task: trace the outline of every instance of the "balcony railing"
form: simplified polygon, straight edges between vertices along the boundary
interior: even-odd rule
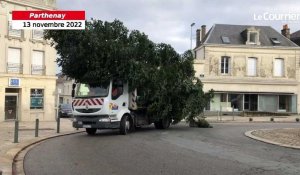
[[[17,63],[7,63],[7,73],[19,73],[19,74],[23,73],[23,64]]]
[[[31,74],[34,75],[45,75],[46,66],[44,65],[31,65]]]

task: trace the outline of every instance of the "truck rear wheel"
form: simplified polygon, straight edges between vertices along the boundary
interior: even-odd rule
[[[97,130],[96,128],[86,128],[86,131],[88,135],[95,135],[95,134]]]
[[[166,129],[169,128],[170,124],[170,120],[168,119],[162,119],[162,129]]]
[[[130,121],[130,117],[128,115],[124,115],[121,120],[120,127],[120,134],[124,135],[128,134],[132,127],[132,122]]]
[[[154,122],[154,125],[157,130],[158,129],[162,129],[162,125],[160,121],[162,121],[160,120],[156,122]]]
[[[170,120],[168,119],[160,119],[159,121],[155,122],[154,123],[156,129],[165,129],[169,128],[170,124]]]

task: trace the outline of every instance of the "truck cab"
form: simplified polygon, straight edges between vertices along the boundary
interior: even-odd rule
[[[75,95],[72,103],[74,119],[73,123],[73,127],[78,128],[86,128],[87,133],[93,135],[97,129],[115,129],[120,128],[122,122],[126,124],[123,126],[122,131],[125,135],[131,128],[133,123],[128,106],[129,102],[128,85],[119,80],[116,80],[100,86],[91,86],[87,84],[80,84],[82,83],[76,85]],[[122,117],[124,121],[122,121]]]

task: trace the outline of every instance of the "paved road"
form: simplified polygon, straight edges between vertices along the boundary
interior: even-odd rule
[[[35,147],[26,155],[24,165],[26,175],[51,175],[55,174],[76,175],[108,175],[112,174],[131,175],[155,175],[168,175],[180,175],[184,174],[191,175],[208,175],[212,174],[223,175],[259,175],[300,174],[300,150],[290,149],[264,143],[244,137],[243,133],[248,130],[265,128],[299,127],[299,124],[266,124],[261,123],[249,124],[227,124],[213,124],[214,128],[206,129],[192,128],[182,125],[174,126],[167,130],[155,130],[153,126],[141,129],[136,132],[126,136],[118,135],[118,131],[107,130],[98,132],[97,136],[88,136],[84,133],[52,139],[45,142]]]

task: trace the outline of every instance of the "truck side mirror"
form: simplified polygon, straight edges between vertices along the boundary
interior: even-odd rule
[[[71,95],[73,99],[75,97],[75,93],[76,83],[73,83],[72,86],[72,93],[71,91],[72,94]]]
[[[72,89],[72,95],[71,95],[73,99],[75,96],[75,91],[76,90]]]
[[[73,83],[72,85],[72,89],[73,91],[76,87],[76,83]]]

